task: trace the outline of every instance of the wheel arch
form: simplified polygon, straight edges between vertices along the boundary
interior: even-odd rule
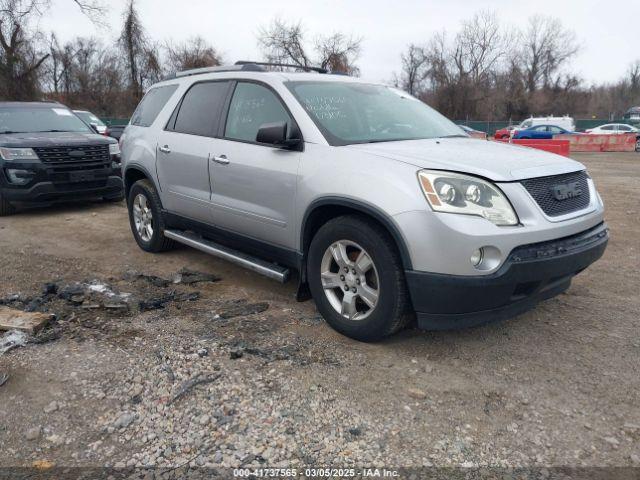
[[[127,166],[123,176],[125,192],[125,198],[128,200],[130,190],[134,183],[140,180],[145,179],[149,180],[155,187],[155,183],[152,176],[145,167],[137,164],[132,164],[134,165]]]
[[[412,264],[408,249],[399,229],[391,218],[377,207],[368,203],[356,200],[338,197],[325,197],[313,201],[308,207],[301,224],[300,248],[305,259],[313,236],[322,225],[333,218],[351,213],[365,216],[376,222],[388,232],[395,244],[405,270],[412,270]]]

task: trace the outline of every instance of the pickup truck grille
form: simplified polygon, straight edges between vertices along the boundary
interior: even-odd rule
[[[590,204],[590,193],[587,180],[588,176],[587,171],[581,171],[572,173],[524,180],[520,182],[539,205],[546,215],[552,217],[564,215],[584,209]]]

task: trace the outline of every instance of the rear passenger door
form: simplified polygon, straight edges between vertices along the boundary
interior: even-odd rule
[[[192,219],[210,223],[210,200],[209,159],[218,130],[222,111],[227,96],[230,83],[226,81],[207,81],[193,84],[185,94],[177,106],[164,130],[159,137],[156,156],[159,182],[164,194],[164,206],[167,210]]]
[[[279,246],[294,247],[293,219],[294,215],[298,167],[301,156],[300,152],[257,143],[256,138],[259,127],[267,123],[286,121],[290,129],[294,123],[292,117],[275,91],[263,84],[246,81],[237,81],[229,105],[224,129],[212,155],[210,175],[212,188],[211,197],[213,222],[224,229],[259,239]]]

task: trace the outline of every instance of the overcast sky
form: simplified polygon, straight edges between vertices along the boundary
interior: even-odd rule
[[[256,44],[256,35],[260,26],[267,24],[276,16],[288,21],[302,21],[310,39],[319,34],[330,34],[338,31],[363,37],[363,52],[358,62],[363,78],[373,81],[388,81],[400,68],[400,55],[409,43],[424,43],[434,32],[445,30],[454,35],[461,22],[480,9],[494,10],[503,25],[520,26],[525,24],[528,17],[537,13],[555,16],[576,33],[582,49],[572,64],[572,71],[588,82],[608,82],[618,80],[633,60],[640,59],[640,0],[605,2],[599,0],[329,0],[137,0],[140,16],[149,35],[154,39],[180,41],[200,34],[222,53],[225,61],[231,63],[241,59],[260,59],[260,53]],[[126,0],[105,0],[109,7],[107,22],[110,28],[99,30],[80,13],[72,0],[53,0],[53,7],[40,26],[45,31],[55,31],[63,41],[78,36],[96,35],[109,42],[117,37]]]

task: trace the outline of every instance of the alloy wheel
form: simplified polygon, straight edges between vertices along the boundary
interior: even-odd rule
[[[334,309],[344,317],[350,320],[362,320],[369,316],[374,310],[378,302],[380,293],[380,284],[377,269],[370,255],[358,244],[349,240],[339,240],[328,247],[323,256],[320,269],[322,287],[327,298]]]
[[[139,192],[134,199],[133,204],[133,215],[135,227],[138,234],[143,241],[147,242],[151,241],[154,232],[153,213],[149,205],[147,197],[143,194]]]

